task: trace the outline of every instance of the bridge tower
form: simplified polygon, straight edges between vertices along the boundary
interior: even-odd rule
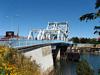
[[[28,39],[33,39],[35,37],[36,40],[58,40],[67,41],[68,33],[69,29],[68,24],[67,22],[48,22],[47,28],[45,29],[34,29],[29,32]],[[34,33],[35,31],[35,35]]]
[[[68,23],[66,22],[48,22],[47,30],[48,30],[52,31],[50,33],[51,38],[54,38],[55,41],[55,39],[58,40],[62,40],[66,41],[68,36],[68,28],[69,30]]]

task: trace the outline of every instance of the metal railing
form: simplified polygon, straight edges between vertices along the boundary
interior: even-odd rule
[[[57,40],[10,40],[6,41],[0,41],[0,45],[4,45],[16,48],[18,47],[22,47],[35,45],[42,44],[54,43],[58,43],[63,42],[65,41]]]

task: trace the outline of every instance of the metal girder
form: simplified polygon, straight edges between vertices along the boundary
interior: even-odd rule
[[[56,39],[56,40],[64,40],[65,41],[67,38],[68,37],[68,30],[69,28],[68,28],[68,23],[67,22],[49,22],[48,25],[46,29],[33,29],[29,32],[28,39],[32,38],[32,36],[34,37],[35,36],[37,38],[37,40],[55,40]],[[38,34],[36,35],[33,34],[34,32]],[[33,34],[33,35],[32,34]]]

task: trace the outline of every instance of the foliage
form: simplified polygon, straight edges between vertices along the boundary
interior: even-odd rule
[[[29,60],[32,58],[26,58],[23,54],[16,51],[15,49],[3,46],[0,46],[0,75],[40,75],[40,71],[39,67],[35,62],[34,60],[33,62]]]
[[[76,71],[77,75],[94,75],[94,73],[90,66],[86,60],[81,60],[77,65]]]
[[[96,44],[97,42],[95,38],[90,38],[92,39],[88,38],[82,38],[75,37],[71,38],[71,41],[74,43],[87,43]]]
[[[79,38],[78,37],[75,37],[71,38],[71,41],[73,41],[73,43],[79,43]]]
[[[94,34],[96,34],[100,35],[100,26],[95,26],[94,29],[94,31],[95,29]]]
[[[89,20],[93,20],[97,18],[100,18],[100,8],[99,10],[100,4],[100,0],[96,0],[95,7],[96,11],[94,12],[89,13],[85,14],[80,17],[80,21],[82,21],[87,20],[85,21]]]

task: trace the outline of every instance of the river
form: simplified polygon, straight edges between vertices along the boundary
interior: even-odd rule
[[[60,74],[58,75],[76,75],[76,67],[77,63],[75,62],[66,62],[66,60],[61,60],[60,63],[60,73],[59,71]],[[81,58],[79,59],[86,59],[90,65],[91,67],[94,71],[95,75],[99,75],[96,73],[98,73],[98,69],[100,69],[100,55],[86,54],[85,55],[81,55]]]

